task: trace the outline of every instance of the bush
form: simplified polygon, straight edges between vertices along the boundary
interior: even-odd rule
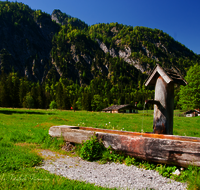
[[[156,167],[156,171],[158,171],[160,175],[161,175],[168,178],[172,175],[173,171],[174,173],[177,168],[176,166],[171,166],[161,165],[161,164]]]
[[[80,151],[80,157],[85,160],[92,161],[98,160],[98,159],[102,158],[103,150],[104,152],[105,148],[102,142],[99,142],[96,136],[92,136],[91,139],[84,142],[83,142],[82,146],[83,145]]]
[[[49,106],[50,109],[57,109],[57,103],[55,101],[51,101],[50,105]]]
[[[29,92],[25,97],[25,99],[23,103],[23,107],[26,108],[30,108],[28,109],[33,108],[34,108],[34,100],[32,96],[31,96]]]
[[[125,159],[125,164],[128,166],[134,165],[135,163],[135,159],[136,158],[132,157],[127,156]]]
[[[122,163],[125,158],[125,157],[124,153],[120,152],[118,152],[114,150],[109,146],[103,153],[101,161],[103,162],[101,163],[112,162],[117,162]]]

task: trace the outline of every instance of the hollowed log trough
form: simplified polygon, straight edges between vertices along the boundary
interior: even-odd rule
[[[62,126],[52,126],[49,130],[49,134],[53,137],[59,137],[63,136],[64,140],[75,143],[81,143],[85,140],[90,139],[91,136],[96,135],[98,139],[101,139],[105,147],[111,146],[115,150],[124,152],[125,154],[129,155],[145,160],[153,162],[168,164],[177,165],[185,167],[189,165],[193,165],[200,166],[200,138],[192,137],[180,136],[159,134],[141,133],[136,132],[120,131],[116,130],[100,129],[87,127],[83,127],[69,126],[64,125]]]

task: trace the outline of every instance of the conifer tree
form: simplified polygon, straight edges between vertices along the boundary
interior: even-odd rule
[[[63,92],[63,88],[61,82],[59,81],[56,88],[56,99],[57,107],[58,109],[62,109],[62,102]]]
[[[8,97],[8,92],[6,82],[6,75],[3,70],[1,74],[0,90],[0,98],[1,106],[4,107],[8,107],[8,100],[7,95]]]
[[[28,82],[26,76],[24,79],[23,77],[20,81],[19,90],[19,101],[20,107],[23,107],[23,103],[25,99],[24,99],[28,91]]]
[[[200,107],[200,71],[200,65],[197,64],[195,65],[189,69],[185,78],[185,79],[188,83],[189,84],[185,86],[181,86],[180,93],[179,92],[180,98],[179,103],[184,110],[191,109],[196,109]]]

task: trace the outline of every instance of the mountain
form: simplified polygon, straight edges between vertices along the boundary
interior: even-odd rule
[[[89,26],[84,22],[79,19],[70,16],[58,10],[53,10],[52,16],[39,10],[33,10],[25,4],[15,2],[0,2],[0,59],[0,70],[9,73],[13,71],[18,73],[22,76],[27,76],[29,80],[42,82],[53,79],[58,81],[61,78],[67,78],[81,85],[89,84],[92,79],[100,77],[111,80],[114,84],[117,81],[125,84],[133,82],[135,87],[146,78],[146,76],[155,65],[157,63],[164,67],[177,66],[184,76],[189,67],[200,61],[200,56],[194,53],[179,42],[175,41],[172,37],[160,30],[143,27],[137,27],[128,26],[116,23],[104,24],[105,23]]]
[[[60,10],[56,9],[52,12],[51,17],[51,18],[53,21],[57,21],[55,22],[62,25],[67,25],[69,24],[80,29],[88,28],[88,25],[84,22],[77,18],[71,17],[72,16],[65,14],[67,13],[62,13]]]
[[[51,16],[40,11],[33,11],[27,6],[21,3],[12,3],[0,2],[0,11],[1,9],[0,18],[1,22],[0,23],[0,49],[1,69],[8,73],[12,71],[19,72],[22,76],[26,75],[30,80],[42,80],[45,75],[45,72],[48,72],[49,68],[49,63],[50,53],[52,46],[51,41],[56,32],[59,32],[60,26],[51,20]]]

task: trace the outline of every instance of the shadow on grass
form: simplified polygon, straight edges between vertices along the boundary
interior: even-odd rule
[[[26,111],[12,110],[0,110],[0,114],[5,114],[9,115],[16,114],[32,114],[47,115],[55,115],[55,113],[49,113],[34,111],[35,112],[27,110]]]

